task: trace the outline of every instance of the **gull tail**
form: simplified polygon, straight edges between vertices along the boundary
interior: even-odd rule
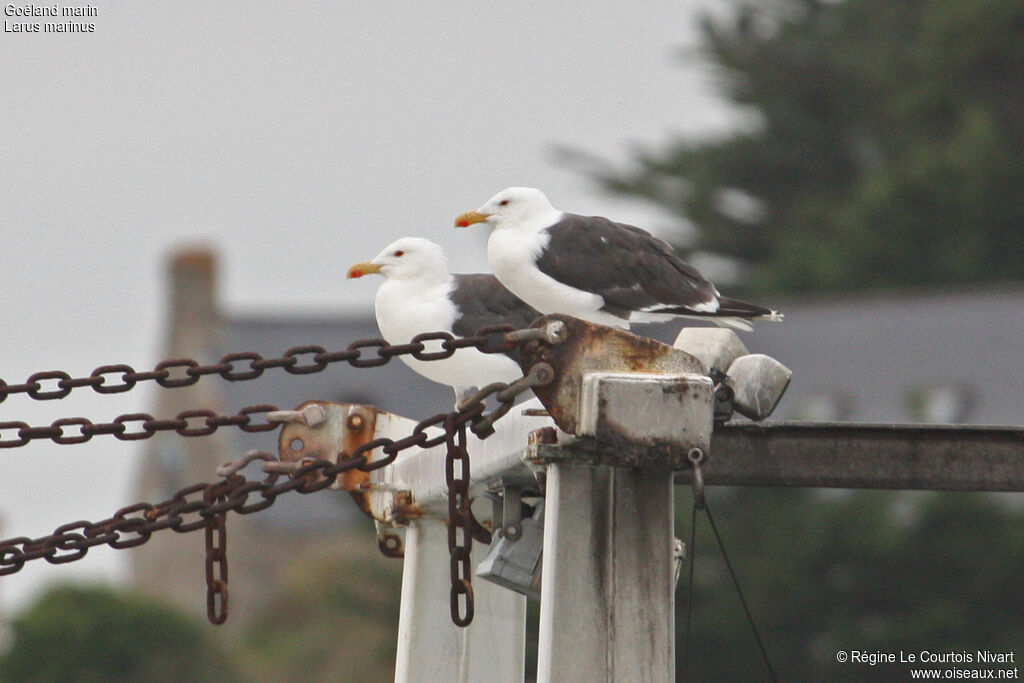
[[[656,304],[632,313],[629,323],[657,322],[667,320],[674,316],[710,321],[720,326],[746,331],[753,331],[752,320],[782,321],[784,316],[781,312],[732,298],[718,296],[718,308],[711,310],[698,310],[680,305],[666,304]]]
[[[715,315],[736,317],[749,320],[755,319],[760,320],[779,321],[783,320],[784,315],[778,311],[767,308],[740,300],[727,297],[719,297],[719,307]]]
[[[719,306],[712,321],[722,326],[747,331],[753,330],[752,320],[762,320],[779,322],[783,320],[784,315],[778,311],[763,307],[740,300],[727,297],[719,297]]]

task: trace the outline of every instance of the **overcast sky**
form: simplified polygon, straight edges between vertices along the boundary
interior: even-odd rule
[[[558,165],[551,150],[562,144],[625,163],[637,144],[654,144],[675,133],[698,137],[725,130],[738,120],[713,94],[708,69],[680,58],[681,47],[695,44],[695,12],[713,1],[590,2],[575,10],[553,2],[336,2],[114,0],[97,4],[94,33],[58,34],[4,32],[0,45],[0,226],[2,236],[0,379],[18,384],[37,371],[61,369],[77,377],[112,362],[149,370],[160,358],[165,315],[164,261],[175,245],[198,241],[216,246],[221,256],[221,297],[229,312],[330,312],[369,308],[377,281],[345,281],[347,265],[373,256],[390,241],[404,235],[428,236],[447,248],[454,271],[484,270],[483,238],[452,230],[452,218],[509,185],[540,186],[558,207],[582,213],[599,213],[658,229],[672,229],[670,223],[650,210],[604,197],[580,172]],[[57,446],[45,441],[0,452],[4,468],[0,484],[3,536],[47,534],[65,521],[102,519],[132,501],[129,483],[143,447],[100,435],[84,446]],[[0,403],[0,420],[43,425],[70,415],[106,422],[122,412],[153,412],[151,388],[105,397],[83,390],[62,401],[39,403],[19,394]],[[19,607],[47,579],[123,577],[123,557],[99,547],[81,562],[57,567],[34,561],[18,574],[0,579],[4,604]],[[42,19],[5,16],[7,24]]]

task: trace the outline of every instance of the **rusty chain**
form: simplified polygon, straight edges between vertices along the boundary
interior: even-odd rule
[[[227,512],[225,511],[210,518],[209,522],[205,527],[205,574],[207,589],[207,613],[209,621],[216,625],[224,624],[228,615],[228,573],[226,523]],[[207,505],[214,503],[223,504],[227,499],[226,487],[227,482],[223,482],[219,489],[207,487],[204,491],[203,502]]]
[[[458,337],[448,332],[430,332],[417,335],[407,344],[391,344],[380,338],[358,339],[343,350],[329,352],[319,345],[293,346],[278,358],[263,358],[261,354],[249,351],[226,354],[216,364],[202,365],[190,358],[169,359],[159,362],[152,371],[137,372],[130,365],[120,364],[99,366],[87,377],[73,378],[64,371],[49,371],[34,373],[22,384],[9,384],[0,378],[0,403],[10,395],[20,393],[39,401],[62,399],[78,388],[89,387],[99,394],[111,394],[129,391],[141,382],[152,381],[165,388],[175,388],[193,385],[203,376],[216,375],[231,382],[257,379],[268,369],[282,368],[290,374],[301,375],[321,372],[334,363],[343,362],[358,368],[378,367],[387,364],[394,356],[409,355],[418,360],[429,361],[449,358],[460,348],[474,348],[485,353],[498,353],[510,351],[518,345],[518,338],[507,335],[515,329],[508,324],[481,328],[472,336]],[[425,342],[441,341],[441,351],[427,351]],[[376,355],[364,358],[364,351],[376,348]]]
[[[263,481],[248,481],[233,463],[221,469],[226,478],[219,482],[195,484],[181,489],[169,499],[158,504],[140,503],[122,508],[106,519],[96,522],[82,520],[59,526],[53,533],[39,538],[15,537],[0,542],[0,576],[19,572],[28,560],[45,559],[53,565],[81,560],[92,546],[106,545],[119,550],[143,545],[154,532],[169,528],[181,534],[204,529],[206,536],[207,614],[213,623],[223,623],[228,614],[226,539],[226,512],[249,514],[269,508],[279,495],[292,491],[307,494],[329,487],[341,473],[355,469],[369,472],[392,464],[400,452],[411,447],[427,448],[444,444],[454,444],[453,457],[461,459],[463,468],[453,481],[464,481],[464,486],[455,485],[453,497],[457,513],[454,517],[463,528],[463,540],[454,544],[456,548],[464,544],[467,559],[471,545],[468,489],[469,467],[465,443],[466,426],[482,440],[494,432],[493,423],[510,410],[517,396],[532,387],[550,383],[554,374],[550,366],[541,362],[522,378],[510,384],[494,383],[468,398],[454,412],[438,414],[420,421],[408,436],[397,440],[382,437],[358,446],[352,453],[338,453],[336,464],[323,459],[297,465],[284,482],[276,483],[281,474],[271,471]],[[468,562],[459,555],[459,594],[453,583],[453,619],[462,627],[471,621],[473,607]],[[242,465],[256,459],[277,460],[269,453],[252,453],[244,457]],[[458,612],[458,595],[467,594],[467,613],[460,618]],[[487,398],[493,395],[500,404],[485,416]],[[442,425],[445,433],[429,438],[426,429]],[[378,447],[385,457],[370,461],[368,454]],[[256,406],[251,412],[262,412],[272,406]],[[260,498],[249,503],[250,495]]]
[[[474,614],[474,597],[471,579],[471,568],[472,536],[470,532],[470,459],[465,445],[466,433],[465,424],[453,429],[450,415],[445,427],[446,443],[445,473],[448,490],[449,521],[447,530],[450,561],[451,590],[450,595],[450,610],[453,623],[461,627],[468,626],[472,622]],[[461,609],[460,598],[465,595],[465,612]]]
[[[50,426],[32,427],[21,421],[0,422],[0,448],[14,448],[23,446],[36,439],[48,439],[59,445],[69,445],[87,442],[94,436],[110,434],[123,441],[147,439],[162,431],[173,431],[181,436],[188,437],[208,436],[224,426],[234,426],[246,432],[261,432],[275,430],[279,425],[272,422],[252,423],[252,415],[275,412],[279,409],[274,405],[262,404],[243,408],[237,415],[223,416],[206,409],[182,411],[173,419],[158,420],[148,413],[136,413],[120,415],[108,423],[95,423],[85,418],[66,418],[54,421]],[[17,429],[17,438],[2,439],[2,432]],[[65,427],[77,427],[77,434],[65,434]],[[193,424],[201,419],[201,424]]]

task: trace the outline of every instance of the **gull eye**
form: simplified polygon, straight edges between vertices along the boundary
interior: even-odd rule
[[[395,250],[397,251],[393,252],[393,256],[398,257],[399,257],[403,256],[405,252],[402,250]]]
[[[506,199],[499,202],[500,207],[501,206],[507,206],[510,202],[510,200]]]

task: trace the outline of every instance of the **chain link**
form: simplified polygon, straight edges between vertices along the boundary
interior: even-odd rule
[[[227,354],[214,364],[202,365],[190,358],[167,359],[158,363],[152,371],[137,372],[130,365],[120,364],[99,366],[87,377],[73,378],[64,371],[50,371],[34,373],[22,384],[9,384],[0,378],[0,403],[13,394],[22,394],[39,401],[62,399],[78,388],[89,387],[99,394],[111,394],[129,391],[141,382],[152,381],[165,388],[192,386],[205,376],[215,375],[232,382],[256,379],[269,369],[280,368],[291,374],[300,375],[321,372],[334,363],[345,362],[354,367],[377,367],[387,363],[396,356],[410,355],[419,360],[433,360],[449,358],[459,349],[471,347],[485,353],[502,353],[514,349],[518,342],[504,337],[515,328],[508,325],[483,327],[473,336],[459,337],[447,332],[431,332],[418,335],[406,344],[393,345],[380,338],[361,339],[352,343],[344,350],[329,352],[319,345],[293,346],[278,358],[263,358],[261,354],[250,351]],[[425,351],[427,341],[441,341],[441,351]],[[369,350],[374,350],[374,354],[368,357]]]
[[[448,537],[451,582],[450,601],[451,618],[457,626],[466,627],[472,622],[474,614],[474,598],[471,580],[471,556],[473,539],[470,530],[470,459],[465,445],[466,433],[465,424],[456,427],[453,418],[446,423],[446,451],[445,472],[448,489],[448,508],[449,512]],[[465,596],[465,610],[461,604],[461,596]]]
[[[226,524],[227,510],[210,517],[205,529],[205,573],[207,589],[207,613],[209,621],[216,625],[224,624],[228,616],[228,576]],[[219,487],[207,487],[204,491],[204,504],[209,505],[213,503],[222,504],[227,500],[227,491],[230,487],[231,482],[230,478]]]
[[[174,419],[159,420],[146,413],[122,414],[109,423],[96,423],[81,417],[58,419],[48,426],[34,427],[19,421],[0,422],[0,448],[15,448],[27,445],[31,440],[48,439],[57,444],[64,445],[78,444],[86,442],[96,435],[114,435],[118,440],[129,441],[147,439],[162,431],[173,431],[181,436],[188,437],[208,436],[221,427],[232,426],[247,432],[262,432],[275,430],[279,425],[272,422],[253,423],[253,416],[278,411],[277,406],[261,404],[243,408],[237,415],[223,416],[206,409],[182,411]],[[17,438],[1,438],[4,430],[17,430]],[[77,433],[65,433],[65,427],[77,427]]]

